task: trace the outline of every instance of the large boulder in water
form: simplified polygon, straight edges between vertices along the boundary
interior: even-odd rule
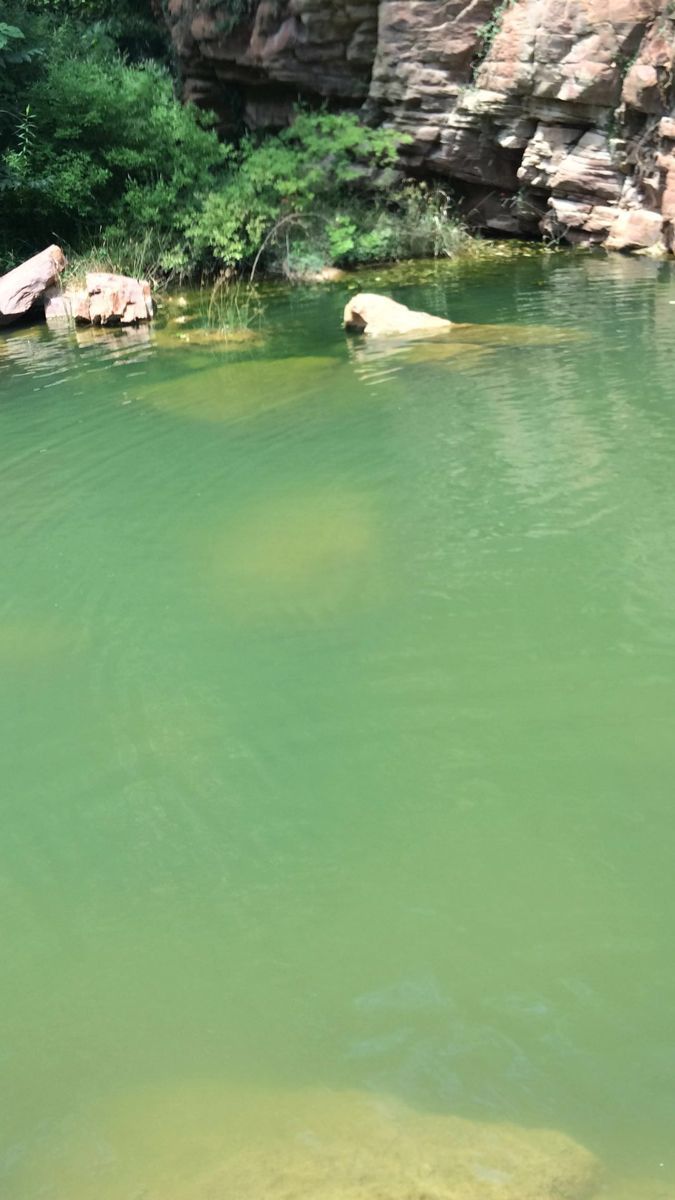
[[[388,297],[374,293],[359,293],[347,303],[344,313],[344,325],[347,330],[366,333],[375,336],[397,335],[426,332],[427,333],[446,332],[453,326],[451,321],[419,311],[412,310]]]
[[[56,244],[51,246],[27,260],[19,266],[0,278],[0,325],[8,324],[17,319],[39,302],[48,288],[55,284],[67,264],[62,251]]]

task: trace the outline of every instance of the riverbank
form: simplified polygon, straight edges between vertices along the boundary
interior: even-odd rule
[[[443,267],[465,272],[470,266],[561,253],[560,248],[512,240],[498,241],[465,237],[461,249],[453,256],[379,263],[353,270],[330,267],[295,274],[290,280],[261,272],[255,280],[226,270],[214,280],[186,281],[179,287],[164,275],[155,279],[152,291],[148,282],[116,273],[120,261],[99,253],[67,261],[58,245],[50,248],[0,280],[0,329],[18,321],[24,324],[46,320],[50,323],[136,324],[139,320],[156,319],[159,328],[166,331],[167,321],[174,335],[192,344],[221,341],[239,343],[258,337],[263,327],[266,299],[281,287],[312,288],[338,284],[347,293],[365,289],[381,293],[383,288],[400,286],[410,279],[430,279],[443,274]],[[22,305],[13,315],[3,316],[3,297],[17,293]],[[17,276],[14,288],[8,285]]]

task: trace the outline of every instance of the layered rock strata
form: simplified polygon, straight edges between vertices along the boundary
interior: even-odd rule
[[[63,291],[57,288],[47,289],[44,296],[45,315],[48,323],[71,320],[81,324],[104,325],[132,325],[152,319],[154,310],[150,286],[147,281],[116,274],[95,272],[86,274],[85,288]]]
[[[186,96],[219,110],[224,128],[236,106],[250,128],[282,125],[299,97],[363,106],[369,119],[394,125],[408,139],[401,152],[409,170],[451,180],[460,188],[473,223],[491,230],[517,234],[542,232],[563,241],[653,252],[673,249],[675,220],[675,5],[669,0],[375,0],[252,0],[243,20],[224,19],[232,1],[169,0],[167,20],[184,75]]]
[[[224,131],[242,115],[247,127],[279,127],[286,123],[299,97],[319,97],[345,103],[362,103],[367,97],[377,44],[378,0],[261,0],[248,5],[236,4],[236,10],[247,9],[236,23],[230,13],[233,0],[169,0],[165,15],[183,74],[185,98],[216,111]]]

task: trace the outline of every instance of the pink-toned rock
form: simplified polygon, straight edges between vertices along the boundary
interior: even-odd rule
[[[624,213],[646,212],[645,222],[623,216],[609,242],[651,236],[655,213],[675,224],[675,169],[668,162],[675,140],[675,17],[671,0],[401,0],[256,0],[230,29],[204,0],[169,0],[164,11],[184,77],[186,96],[219,113],[223,130],[236,107],[250,128],[277,128],[290,119],[297,95],[366,102],[366,114],[376,123],[391,126],[409,139],[401,148],[402,163],[409,170],[459,182],[476,225],[493,230],[527,233],[549,207],[544,222],[566,241],[595,243],[607,239],[617,218]]]
[[[49,323],[72,319],[77,323],[103,325],[130,325],[149,320],[153,317],[153,303],[149,284],[145,281],[116,274],[104,273],[87,273],[85,289],[63,291],[53,288],[48,290],[45,296],[45,315]]]
[[[612,224],[609,236],[604,244],[607,249],[624,250],[652,249],[661,245],[663,241],[663,219],[660,213],[641,209],[620,211]]]
[[[658,73],[656,68],[652,63],[635,63],[628,73],[623,85],[622,96],[624,103],[629,106],[646,112],[657,111],[659,106],[658,93]]]
[[[65,267],[66,263],[62,250],[56,245],[52,245],[0,278],[0,325],[8,324],[31,309],[40,299],[48,287],[54,284]]]
[[[623,83],[622,100],[627,106],[649,114],[662,113],[667,106],[675,56],[675,27],[666,0],[659,6],[665,11],[647,30],[634,61],[630,64]]]
[[[595,205],[577,200],[554,197],[549,199],[549,211],[541,224],[542,232],[575,245],[591,246],[601,244],[607,236],[616,216],[616,208],[605,205]]]
[[[108,324],[113,323],[130,324],[151,319],[153,315],[153,306],[150,287],[146,281],[120,275],[101,273],[86,273],[86,288],[89,298],[89,319],[94,324]]]
[[[675,225],[675,154],[662,154],[657,157],[657,162],[663,174],[664,182],[661,199],[661,213],[664,221]]]
[[[48,287],[43,294],[43,300],[45,316],[48,324],[71,320],[72,313],[69,298],[60,285],[55,284]]]
[[[221,126],[228,126],[234,86],[242,91],[243,107],[256,104],[256,96],[267,96],[289,112],[300,92],[354,99],[366,98],[377,41],[378,0],[328,0],[261,0],[233,24],[223,21],[213,5],[197,4],[192,0],[171,0],[164,13],[181,67],[187,93],[221,117]]]
[[[153,315],[153,305],[150,287],[146,281],[111,273],[87,273],[85,289],[68,291],[60,297],[49,297],[46,312],[48,321],[61,319],[65,316],[78,322],[97,325],[134,324],[151,319]]]
[[[552,190],[559,194],[576,194],[587,195],[600,200],[618,200],[621,194],[624,177],[614,163],[609,139],[603,133],[587,133],[572,147],[559,164],[549,183]]]
[[[540,123],[526,146],[518,173],[518,178],[521,183],[537,189],[548,190],[550,182],[569,155],[571,146],[580,141],[582,134],[581,130],[570,127]]]

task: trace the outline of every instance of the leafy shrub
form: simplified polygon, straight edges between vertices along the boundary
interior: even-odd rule
[[[165,27],[157,20],[153,11],[151,0],[25,0],[23,7],[29,18],[33,13],[62,20],[76,19],[79,33],[97,27],[105,32],[117,48],[131,61],[140,61],[152,57],[164,61],[168,60],[168,37]]]
[[[132,0],[11,0],[0,24],[0,271],[52,241],[115,268],[151,275],[203,271],[216,275],[226,267],[255,274],[259,267],[293,276],[327,264],[346,265],[453,251],[464,237],[443,192],[403,182],[395,166],[399,140],[391,130],[368,128],[352,113],[299,110],[292,124],[279,134],[258,139],[246,135],[237,146],[219,144],[209,116],[177,101],[167,66],[154,60],[135,62],[119,50]],[[245,10],[250,0],[209,0],[234,15]],[[146,0],[136,10],[144,20]]]
[[[452,253],[467,239],[458,220],[451,215],[449,199],[442,191],[411,182],[403,184],[393,168],[400,139],[391,130],[367,128],[352,114],[313,113],[300,111],[292,125],[280,134],[257,143],[248,137],[231,156],[225,182],[209,194],[195,219],[185,227],[192,258],[211,259],[221,265],[258,267],[258,263],[291,276],[329,264],[344,266],[404,257]]]
[[[300,111],[289,128],[258,143],[248,136],[231,156],[229,172],[223,184],[208,195],[198,216],[186,229],[191,245],[198,255],[211,254],[217,260],[229,265],[253,259],[276,225],[302,224],[298,219],[303,214],[310,214],[317,203],[330,202],[362,176],[362,161],[369,159],[374,166],[382,166],[396,157],[396,139],[390,132],[365,128],[352,114],[311,113]]]
[[[149,229],[178,261],[182,256],[181,228],[212,184],[212,173],[223,164],[225,153],[203,114],[176,102],[170,77],[164,67],[153,62],[129,66],[96,26],[79,32],[78,56],[73,55],[72,22],[53,23],[38,69],[26,74],[23,87],[17,86],[0,131],[0,250],[22,253],[54,240],[77,246],[96,238],[102,230],[115,237],[135,235],[140,241]]]
[[[0,21],[0,68],[5,69],[9,67],[29,62],[36,53],[35,49],[27,45],[23,30],[17,26]]]

